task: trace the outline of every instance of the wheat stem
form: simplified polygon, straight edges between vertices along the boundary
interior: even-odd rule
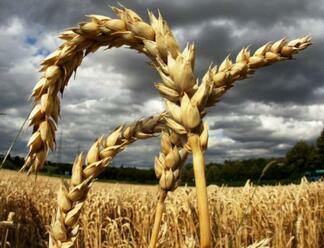
[[[192,151],[193,161],[194,174],[197,193],[198,209],[199,218],[200,236],[200,247],[205,248],[211,248],[211,233],[209,212],[208,205],[207,189],[206,185],[205,172],[205,161],[203,151],[200,144],[200,137],[196,134],[189,134],[188,141]]]
[[[158,237],[159,232],[162,218],[164,207],[165,204],[164,203],[167,195],[167,191],[160,189],[159,190],[159,195],[158,204],[157,202],[155,217],[154,224],[150,241],[149,246],[149,248],[155,248],[157,243]]]

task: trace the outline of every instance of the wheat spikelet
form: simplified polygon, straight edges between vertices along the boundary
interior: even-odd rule
[[[306,36],[289,42],[283,39],[273,43],[268,43],[260,48],[252,55],[246,47],[238,54],[234,64],[228,56],[218,67],[210,67],[199,84],[194,73],[195,51],[194,45],[189,45],[181,52],[179,46],[166,22],[160,14],[157,18],[149,11],[150,24],[146,23],[133,11],[124,7],[120,8],[112,7],[113,11],[121,18],[119,19],[96,15],[89,15],[91,20],[80,24],[78,28],[73,28],[61,34],[60,38],[66,41],[43,61],[40,71],[44,73],[34,88],[32,94],[35,106],[29,117],[30,125],[34,125],[34,132],[28,143],[29,151],[24,167],[28,167],[30,172],[37,171],[43,166],[49,151],[55,149],[55,136],[56,126],[60,112],[60,101],[57,93],[62,93],[72,74],[81,63],[84,56],[91,52],[95,52],[100,46],[115,47],[126,45],[148,56],[152,61],[153,66],[161,76],[162,82],[154,84],[165,100],[167,112],[164,117],[165,121],[164,130],[177,141],[160,147],[162,151],[156,160],[155,171],[160,180],[160,189],[166,192],[174,188],[179,177],[181,165],[185,159],[188,151],[193,153],[195,177],[198,194],[201,240],[201,247],[211,247],[211,242],[206,185],[204,173],[204,152],[207,147],[208,135],[207,123],[203,123],[202,119],[206,113],[206,108],[215,104],[226,91],[231,88],[236,80],[244,79],[258,68],[280,61],[290,59],[296,53],[310,45],[310,37]],[[80,175],[80,169],[73,168],[73,178],[74,182],[80,182],[69,196],[72,201],[80,201],[96,176],[102,171],[117,152],[123,149],[128,142],[126,136],[133,137],[128,133],[123,136],[125,144],[117,143],[118,137],[124,131],[121,126],[107,142],[105,147],[105,140],[101,138],[92,146],[87,156],[87,166],[83,170],[82,174],[86,179]],[[69,189],[67,185],[61,189],[60,195],[66,194]],[[146,138],[151,136],[139,132],[136,138]],[[60,208],[67,211],[70,205]],[[56,236],[61,239],[66,240],[66,236]],[[61,228],[59,233],[64,233],[60,223]],[[74,220],[66,222],[74,224]],[[62,219],[60,214],[56,219]],[[81,203],[78,208],[82,207]]]

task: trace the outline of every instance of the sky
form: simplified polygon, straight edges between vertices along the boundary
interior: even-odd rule
[[[189,0],[167,1],[135,0],[119,2],[136,11],[147,21],[147,8],[155,13],[159,9],[171,28],[182,49],[188,41],[196,44],[196,74],[200,79],[212,61],[217,66],[230,53],[234,59],[241,48],[248,46],[254,50],[266,42],[279,40],[284,37],[291,39],[310,34],[313,38],[314,44],[296,56],[294,60],[283,62],[258,70],[252,78],[238,82],[221,100],[217,105],[209,109],[206,119],[210,129],[209,149],[206,153],[206,162],[220,162],[226,159],[245,159],[259,157],[281,157],[299,140],[314,142],[323,128],[324,110],[324,38],[323,34],[324,22],[324,0],[301,1],[287,0],[260,1],[256,0],[237,1],[229,0],[209,0],[197,1]],[[85,58],[78,72],[75,80],[71,79],[65,90],[61,104],[62,109],[57,136],[61,152],[52,152],[49,158],[53,161],[72,162],[77,152],[87,151],[94,140],[102,134],[107,134],[120,124],[161,112],[164,108],[163,103],[153,83],[159,81],[158,74],[147,65],[148,60],[145,56],[126,48],[107,50],[101,49]],[[33,87],[41,75],[38,71],[40,62],[62,43],[56,36],[65,29],[87,20],[86,14],[98,14],[115,17],[109,6],[117,5],[117,1],[35,0],[0,0],[0,112],[7,115],[0,115],[0,154],[4,154],[7,150],[31,108],[31,102],[27,100]],[[144,141],[140,141],[129,147],[115,158],[114,165],[150,167],[159,151],[159,137]],[[25,156],[28,151],[26,145],[31,133],[31,128],[25,128],[14,147],[11,155]]]

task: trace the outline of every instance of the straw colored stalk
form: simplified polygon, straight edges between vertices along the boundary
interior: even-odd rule
[[[86,163],[84,166],[84,157],[82,153],[77,156],[73,165],[72,174],[70,183],[63,182],[58,193],[58,197],[57,201],[58,205],[57,213],[52,224],[50,234],[50,247],[72,247],[77,236],[78,232],[78,219],[89,190],[94,180],[105,168],[109,166],[112,159],[120,152],[124,150],[126,146],[140,139],[146,139],[154,136],[154,134],[161,132],[162,125],[161,125],[163,113],[159,116],[154,116],[126,125],[119,127],[109,135],[100,137],[91,147],[88,152],[86,158]]]
[[[187,158],[188,152],[186,148],[182,148],[183,146],[181,140],[181,138],[178,134],[167,129],[164,129],[161,135],[161,151],[159,157],[155,157],[155,163],[154,167],[156,176],[159,180],[159,185],[158,200],[156,208],[155,217],[150,241],[149,248],[153,248],[156,247],[163,212],[164,206],[164,202],[166,198],[168,192],[176,189],[180,183],[181,171],[182,167],[185,162]]]
[[[43,165],[49,150],[55,149],[55,132],[60,110],[58,92],[62,93],[70,77],[81,63],[84,56],[91,52],[95,52],[100,46],[115,47],[126,45],[147,55],[152,61],[153,66],[161,76],[162,82],[155,85],[165,100],[167,109],[166,126],[178,135],[181,141],[180,147],[184,147],[188,150],[193,149],[192,142],[187,146],[188,137],[194,137],[199,140],[201,153],[206,147],[206,137],[202,134],[207,131],[201,120],[206,113],[205,108],[214,105],[226,91],[231,88],[236,80],[244,79],[256,69],[280,61],[290,59],[296,53],[310,45],[310,37],[306,36],[289,42],[283,39],[273,43],[268,43],[260,48],[252,55],[248,49],[244,48],[238,55],[235,63],[227,57],[218,68],[214,67],[208,69],[201,83],[197,83],[194,73],[195,50],[193,45],[188,46],[181,52],[178,44],[174,38],[167,24],[159,13],[158,19],[149,11],[150,24],[146,23],[132,10],[125,8],[112,8],[121,19],[112,19],[106,16],[90,15],[91,22],[80,23],[79,27],[68,30],[60,36],[65,42],[53,53],[43,61],[41,69],[43,76],[34,88],[32,95],[35,105],[30,117],[30,124],[34,126],[34,132],[28,144],[30,150],[23,167],[29,167],[29,172],[38,171]],[[200,211],[199,216],[205,215],[204,220],[208,215],[208,206],[199,199],[198,203]],[[196,159],[194,154],[194,167],[204,171],[204,164],[202,159]],[[202,247],[210,247],[209,237],[201,237]],[[196,181],[205,182],[204,173],[198,173],[199,180],[195,175]],[[201,232],[210,233],[208,225],[204,226],[200,225]],[[196,194],[206,194],[206,187],[202,186]]]

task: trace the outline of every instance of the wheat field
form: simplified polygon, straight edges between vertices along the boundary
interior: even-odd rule
[[[324,242],[324,182],[311,183],[304,181],[299,185],[254,187],[250,184],[237,188],[210,186],[208,188],[212,228],[213,247],[247,247],[252,244],[263,240],[264,246],[252,246],[256,247],[320,247]],[[80,218],[80,232],[75,247],[148,247],[155,206],[157,187],[136,185],[105,183],[96,182],[90,192]],[[48,247],[48,227],[55,212],[56,206],[56,195],[59,179],[39,176],[36,185],[34,176],[29,177],[13,172],[2,170],[0,174],[0,220],[5,220],[11,211],[15,213],[13,227],[0,226],[1,247]],[[161,230],[159,236],[158,247],[199,247],[198,213],[196,204],[195,189],[190,187],[179,187],[175,192],[171,192],[166,201],[166,210],[163,215]],[[6,236],[7,246],[2,245]]]

